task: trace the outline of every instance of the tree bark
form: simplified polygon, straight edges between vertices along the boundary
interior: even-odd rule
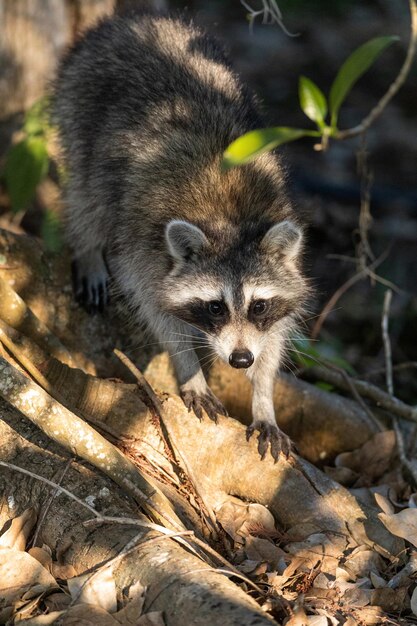
[[[144,612],[163,610],[166,626],[181,626],[188,624],[207,626],[220,623],[226,626],[266,626],[274,623],[246,593],[223,575],[215,571],[206,563],[184,549],[172,540],[146,529],[113,524],[86,526],[82,524],[93,516],[85,509],[62,494],[55,497],[39,535],[39,545],[48,544],[58,562],[72,564],[77,574],[103,563],[119,554],[123,547],[137,535],[138,549],[123,559],[115,568],[114,577],[119,591],[139,580],[147,589]],[[51,442],[0,399],[0,438],[1,442],[0,459],[10,462],[53,480],[62,470],[68,457],[64,451]],[[64,486],[82,499],[91,496],[103,515],[142,519],[133,501],[127,498],[115,484],[88,466],[73,460],[65,478]],[[0,522],[4,523],[28,508],[34,508],[39,514],[50,497],[50,488],[34,479],[27,479],[12,470],[1,468],[0,477],[1,502],[10,502],[0,510]]]
[[[25,110],[44,94],[46,85],[53,77],[57,61],[67,46],[71,44],[77,34],[104,15],[112,12],[114,0],[0,0],[0,22],[2,26],[2,33],[0,45],[0,119],[8,117]]]

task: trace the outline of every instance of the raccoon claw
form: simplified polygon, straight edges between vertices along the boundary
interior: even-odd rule
[[[259,431],[258,440],[258,451],[262,461],[265,457],[268,449],[268,444],[270,444],[270,453],[276,463],[278,459],[281,451],[287,459],[293,447],[291,439],[274,424],[264,421],[256,421],[248,427],[246,433],[246,438],[248,442],[255,431]]]
[[[181,390],[181,396],[185,405],[190,412],[192,410],[200,421],[203,419],[203,409],[208,414],[209,419],[217,423],[219,414],[227,415],[227,413],[223,406],[215,396],[209,391],[204,394],[198,394],[197,392],[190,390]]]
[[[82,305],[89,313],[102,312],[108,303],[108,275],[103,263],[103,268],[99,271],[91,273],[85,272],[84,264],[74,260],[72,264],[72,268],[73,286],[75,297],[78,303]]]

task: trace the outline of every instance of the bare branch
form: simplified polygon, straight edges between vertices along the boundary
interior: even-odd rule
[[[311,334],[312,340],[317,338],[326,319],[335,306],[339,299],[355,284],[366,277],[388,257],[389,249],[372,263],[361,270],[351,277],[340,287],[336,291],[328,301],[322,310],[316,321]]]
[[[373,401],[377,406],[402,418],[408,421],[417,422],[417,408],[408,405],[394,396],[391,396],[380,388],[366,381],[354,379],[346,374],[343,376],[334,368],[330,369],[326,363],[323,363],[324,366],[315,366],[306,369],[303,373],[303,377],[309,380],[320,381],[326,382],[344,391],[351,391],[351,384],[362,397]],[[346,381],[347,376],[349,380],[349,385]]]
[[[417,5],[416,0],[409,0],[410,13],[411,17],[411,34],[406,56],[402,68],[394,81],[390,86],[387,91],[368,115],[359,125],[353,128],[336,132],[334,138],[342,140],[357,136],[366,132],[375,121],[381,114],[387,105],[403,85],[408,77],[417,48]]]
[[[384,299],[383,312],[381,324],[384,348],[386,367],[386,383],[389,395],[393,398],[394,392],[391,343],[389,333],[389,316],[392,297],[392,291],[387,289]],[[405,449],[404,437],[400,427],[399,421],[397,417],[393,415],[392,422],[396,437],[397,448],[400,461],[412,477],[415,485],[417,485],[417,470],[407,457]]]
[[[251,31],[253,29],[253,25],[257,17],[262,16],[262,23],[265,24],[271,25],[275,23],[278,24],[285,34],[291,37],[295,37],[299,35],[298,33],[291,33],[285,26],[283,22],[283,17],[276,0],[262,0],[262,8],[258,10],[254,9],[244,0],[240,0],[241,4],[248,12],[248,17]]]

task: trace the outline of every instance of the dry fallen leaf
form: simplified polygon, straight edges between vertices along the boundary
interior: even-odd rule
[[[396,451],[396,439],[394,431],[383,431],[376,434],[370,439],[360,448],[352,452],[348,452],[339,454],[335,461],[336,467],[346,467],[361,475],[360,484],[363,485],[380,477],[389,469],[392,464],[392,459]]]
[[[320,563],[320,571],[334,575],[339,561],[344,555],[344,551],[346,548],[346,538],[334,535],[322,533],[314,533],[301,542],[294,542],[286,545],[286,551],[300,558],[304,559],[305,565],[310,568],[314,568],[319,561]]]
[[[380,607],[384,611],[388,613],[399,614],[404,610],[405,606],[408,589],[407,587],[401,587],[395,590],[387,587],[373,590],[371,596],[371,600],[370,604]]]
[[[67,609],[71,602],[71,597],[67,593],[61,592],[53,593],[44,598],[43,601],[47,608],[49,612],[59,612],[63,611]]]
[[[367,607],[355,608],[354,612],[358,620],[353,623],[369,626],[381,626],[381,624],[385,623],[383,619],[384,614],[380,607],[376,606],[365,606]],[[344,626],[348,626],[348,622],[345,622]]]
[[[237,533],[245,520],[247,506],[231,499],[225,502],[216,512],[217,519],[226,532],[231,536],[233,540],[243,543],[242,538]]]
[[[323,615],[317,615],[313,616],[308,616],[307,621],[308,626],[328,626],[328,622],[327,618]]]
[[[379,493],[374,493],[374,497],[377,504],[382,510],[385,514],[393,514],[395,510],[395,509],[392,503],[389,499],[389,498]]]
[[[323,471],[333,480],[346,487],[352,486],[360,475],[349,468],[341,466],[337,467],[325,466]]]
[[[370,550],[368,546],[362,545],[355,549],[344,562],[344,568],[351,576],[353,580],[364,577],[369,576],[370,572],[373,572],[377,574],[385,567],[381,557],[374,551]]]
[[[140,598],[144,598],[146,591],[146,587],[141,584],[140,581],[136,581],[136,582],[129,586],[127,594],[130,600],[134,600]]]
[[[47,570],[51,572],[52,566],[52,559],[50,554],[42,548],[38,547],[32,547],[28,552],[31,556],[41,563]]]
[[[55,580],[47,570],[35,559],[25,552],[8,548],[2,548],[0,552],[0,623],[3,623],[4,614],[20,599],[24,597],[28,599],[40,594],[47,590],[57,588],[58,586]]]
[[[76,576],[77,573],[74,567],[70,564],[61,564],[56,562],[52,562],[51,569],[53,576],[57,579],[64,580],[66,581]]]
[[[263,505],[255,503],[247,504],[247,515],[243,524],[238,533],[244,536],[255,533],[253,531],[265,531],[272,534],[276,532],[274,517],[270,511]]]
[[[334,585],[334,580],[332,580],[325,574],[321,572],[315,578],[313,584],[313,588],[322,589],[329,589],[333,587]]]
[[[126,605],[120,610],[113,614],[113,617],[121,624],[128,626],[136,626],[137,623],[142,614],[145,597],[146,588],[142,586],[139,582],[137,582],[129,588],[129,597],[130,599]]]
[[[256,504],[248,504],[241,502],[236,498],[229,498],[216,513],[218,520],[226,532],[232,537],[235,542],[242,544],[242,538],[259,531],[266,531],[267,533],[276,534],[275,523],[273,516],[264,505]]]
[[[99,606],[90,604],[78,604],[80,605],[73,606],[61,615],[59,619],[59,626],[120,626],[120,623],[115,620],[109,613]]]
[[[0,537],[0,548],[13,548],[20,551],[25,551],[27,540],[37,520],[36,512],[32,509],[26,509],[21,515],[11,520],[10,526],[7,529]]]
[[[136,622],[136,626],[165,626],[165,621],[164,623],[162,612],[151,612],[144,615]]]
[[[76,604],[89,604],[98,606],[110,613],[117,611],[117,600],[116,587],[111,567],[103,567],[102,569],[70,579],[67,582],[69,591]]]
[[[387,586],[387,582],[380,576],[374,572],[370,572],[370,577],[372,584],[375,589],[383,588]]]
[[[256,537],[250,535],[246,537],[245,547],[244,549],[249,560],[261,562],[267,562],[270,567],[270,570],[276,570],[280,559],[288,556],[282,549],[278,547],[269,540]]]
[[[293,613],[290,618],[286,623],[286,626],[308,626],[309,622],[308,623],[308,618],[302,605],[297,601],[293,609]]]
[[[254,560],[246,559],[238,565],[238,568],[241,572],[246,574],[254,572],[261,562],[261,561],[258,560]]]
[[[393,589],[400,587],[409,585],[411,581],[411,577],[417,572],[417,552],[413,550],[411,551],[408,563],[388,581],[387,585]]]
[[[411,508],[407,508],[396,514],[390,514],[382,513],[378,514],[378,517],[392,534],[407,540],[414,546],[417,547],[417,509]]]
[[[62,611],[55,611],[50,613],[36,616],[29,619],[23,621],[22,624],[25,626],[47,626],[56,622],[60,616],[61,616],[65,613]]]

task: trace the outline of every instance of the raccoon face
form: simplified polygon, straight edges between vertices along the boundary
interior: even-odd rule
[[[285,335],[304,298],[306,287],[297,262],[300,253],[302,238],[301,229],[291,221],[282,221],[270,227],[264,235],[244,245],[238,240],[225,245],[211,239],[197,226],[181,220],[173,220],[166,227],[165,235],[167,247],[173,262],[173,269],[166,278],[164,289],[163,309],[204,334],[208,343],[216,354],[235,368],[250,368],[256,360],[273,335]]]

